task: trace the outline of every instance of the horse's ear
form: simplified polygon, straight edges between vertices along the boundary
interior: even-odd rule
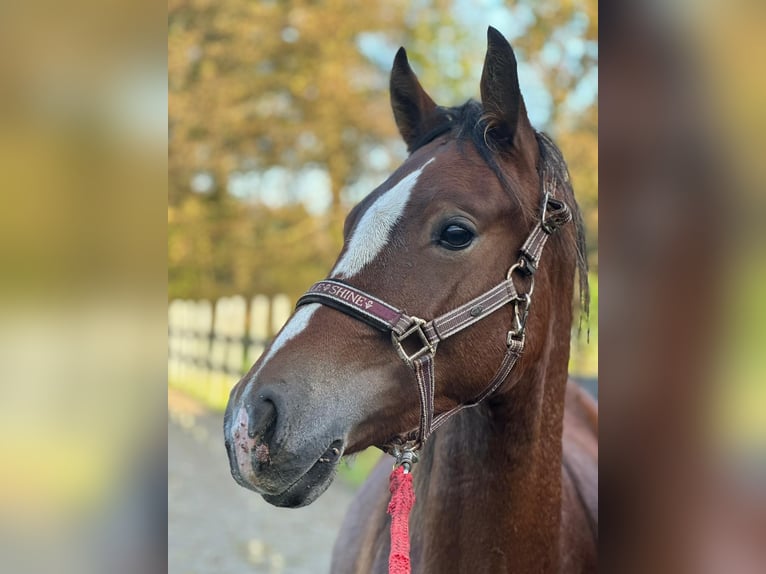
[[[427,120],[437,107],[435,103],[422,87],[409,64],[405,49],[401,46],[395,57],[390,79],[390,95],[393,112],[397,126],[401,135],[408,147],[408,151],[412,151],[412,146],[423,133]]]
[[[534,133],[528,118],[518,82],[517,63],[512,47],[500,32],[490,26],[487,33],[488,45],[480,86],[482,102],[489,135],[500,145],[509,147],[515,144],[520,146],[521,138]]]

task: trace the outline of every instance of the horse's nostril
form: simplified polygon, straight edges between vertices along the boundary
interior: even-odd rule
[[[277,419],[277,411],[273,402],[269,399],[261,398],[252,404],[246,404],[245,406],[248,413],[248,427],[247,431],[250,438],[260,437],[259,443],[264,444],[270,444],[273,437]]]

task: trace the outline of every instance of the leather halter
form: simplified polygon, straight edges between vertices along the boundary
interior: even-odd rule
[[[416,435],[414,430],[399,436],[382,448],[397,458],[397,465],[404,465],[407,472],[417,460],[417,452],[432,433],[450,417],[461,410],[478,404],[497,390],[507,378],[524,349],[526,323],[532,296],[534,275],[548,237],[572,218],[571,210],[564,202],[552,197],[553,183],[549,173],[545,173],[543,178],[543,195],[540,218],[520,249],[518,261],[509,268],[505,280],[493,288],[453,310],[428,321],[412,315],[368,293],[341,281],[329,279],[316,282],[297,302],[296,307],[311,303],[319,303],[331,307],[384,332],[390,333],[393,346],[399,356],[415,373],[420,399],[420,422]],[[438,345],[442,341],[470,326],[509,303],[514,306],[513,324],[506,337],[506,353],[494,376],[482,392],[471,401],[434,416],[434,360]],[[527,288],[520,294],[513,279],[515,274],[526,278]],[[409,348],[419,346],[414,352],[406,350],[405,345]]]

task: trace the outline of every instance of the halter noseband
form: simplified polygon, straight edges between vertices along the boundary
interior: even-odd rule
[[[507,378],[524,349],[526,322],[530,306],[535,274],[548,236],[573,218],[570,210],[564,202],[552,197],[553,179],[546,173],[543,179],[543,197],[540,218],[520,249],[518,261],[509,268],[504,281],[483,294],[452,310],[429,321],[410,315],[372,295],[343,282],[330,279],[317,282],[297,301],[296,307],[311,303],[320,303],[340,311],[390,335],[395,350],[404,363],[415,372],[420,399],[420,421],[417,435],[414,430],[398,436],[383,449],[396,457],[397,461],[408,472],[417,459],[417,452],[432,433],[450,417],[465,408],[475,406],[496,391]],[[434,361],[438,343],[474,324],[509,303],[514,305],[513,324],[506,337],[506,353],[494,376],[482,392],[471,401],[434,416]],[[514,274],[526,277],[528,286],[524,293],[519,293],[513,279]],[[409,348],[414,344],[419,347],[414,353],[405,349],[405,342]]]

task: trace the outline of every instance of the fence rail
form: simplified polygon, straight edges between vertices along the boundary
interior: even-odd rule
[[[242,296],[224,297],[212,303],[206,300],[172,300],[168,308],[169,349],[168,360],[168,377],[170,384],[181,387],[215,405],[224,407],[232,386],[260,356],[268,342],[287,320],[292,310],[291,300],[284,294],[271,297],[256,295],[249,302]]]

